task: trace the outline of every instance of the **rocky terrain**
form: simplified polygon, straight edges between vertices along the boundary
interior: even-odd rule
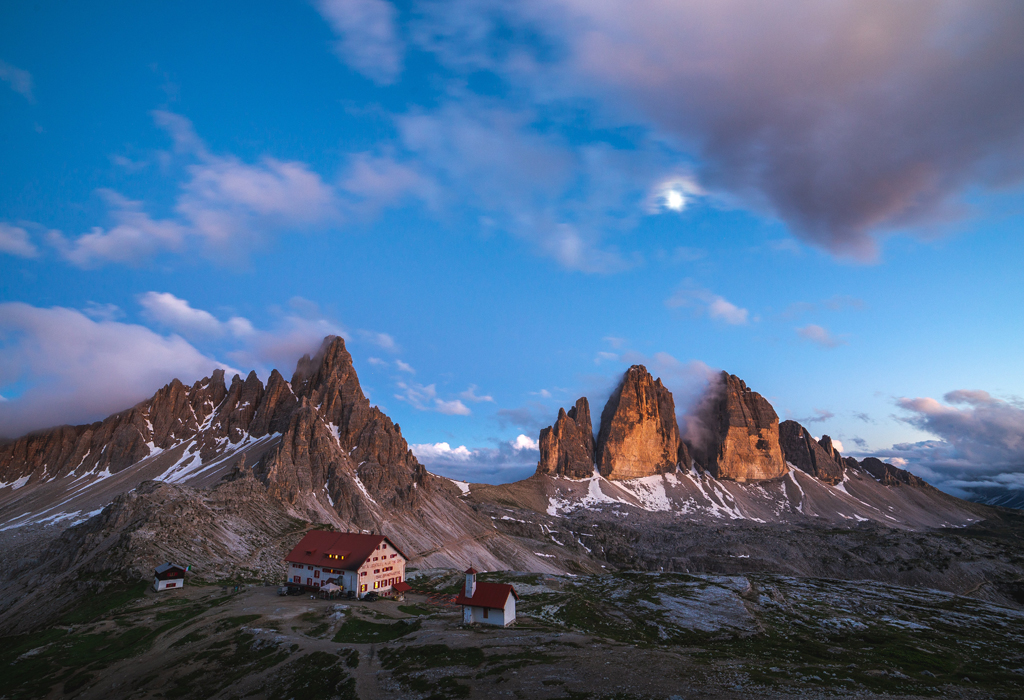
[[[537,556],[531,546],[504,535],[466,503],[459,488],[449,480],[429,474],[410,451],[399,427],[365,398],[342,338],[328,337],[316,355],[301,358],[289,383],[275,370],[265,388],[253,373],[244,381],[236,375],[227,387],[221,371],[189,387],[175,380],[147,401],[91,426],[61,427],[22,438],[0,449],[0,564],[0,629],[20,629],[60,610],[60,602],[38,591],[43,582],[90,590],[112,576],[129,580],[147,575],[154,564],[173,559],[191,565],[197,577],[208,582],[229,576],[276,580],[284,578],[282,557],[305,529],[316,526],[386,533],[420,565],[463,566],[471,562],[488,569],[564,570],[547,558]],[[61,533],[61,525],[80,523]]]
[[[527,480],[495,486],[457,482],[430,474],[409,450],[400,428],[365,398],[343,340],[330,337],[317,353],[300,359],[290,382],[274,371],[265,387],[255,375],[226,382],[222,372],[189,386],[174,381],[137,406],[90,426],[60,427],[0,447],[0,630],[14,674],[0,692],[6,697],[110,694],[109,677],[129,678],[133,696],[226,697],[237,694],[224,680],[246,667],[246,692],[263,698],[290,697],[320,678],[334,679],[323,692],[337,696],[489,696],[492,681],[534,697],[608,697],[627,690],[637,697],[786,697],[788,693],[867,696],[896,688],[907,697],[956,691],[965,697],[1016,697],[1020,662],[1018,610],[1024,609],[1024,515],[961,500],[886,462],[842,456],[827,435],[817,439],[795,421],[780,422],[772,406],[737,377],[724,373],[690,415],[681,436],[672,393],[642,366],[631,367],[603,409],[596,439],[586,396],[541,432],[538,472]],[[458,584],[452,570],[521,571],[526,617],[515,631],[494,631],[497,652],[477,650],[482,632],[459,629],[454,610],[387,611],[392,620],[374,623],[365,611],[326,616],[310,607],[298,623],[273,599],[223,615],[232,597],[212,585],[280,582],[285,553],[312,527],[383,532],[411,555],[411,568],[444,567],[429,585],[441,591]],[[169,560],[192,566],[181,610],[140,594],[154,565]],[[1005,634],[1006,643],[983,637],[954,650],[946,638],[955,624],[978,624]],[[612,685],[596,683],[608,663],[663,669],[654,682],[648,674],[620,673]],[[169,660],[166,667],[128,660],[128,643]],[[953,663],[908,662],[913,648],[956,659]],[[120,612],[91,613],[93,600],[129,605]],[[839,656],[855,658],[856,669],[834,665]]]
[[[1024,613],[945,593],[894,586],[760,574],[730,576],[671,573],[627,573],[563,576],[508,572],[481,575],[481,580],[511,583],[519,595],[517,624],[507,629],[462,626],[460,611],[444,599],[463,583],[458,571],[431,569],[412,572],[410,579],[419,591],[402,602],[339,602],[277,596],[274,586],[195,586],[159,595],[138,586],[108,590],[36,633],[0,639],[0,696],[8,698],[267,698],[490,698],[500,696],[559,699],[770,698],[1018,698],[1024,688]]]

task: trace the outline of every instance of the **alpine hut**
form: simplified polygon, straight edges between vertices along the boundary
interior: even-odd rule
[[[361,598],[371,591],[383,596],[391,595],[394,585],[404,581],[407,558],[385,535],[335,532],[315,530],[307,533],[286,558],[289,584],[315,591],[330,582]]]
[[[182,588],[184,584],[184,580],[185,568],[174,564],[170,561],[155,568],[154,573],[155,577],[154,584],[154,588],[157,592],[169,589]]]

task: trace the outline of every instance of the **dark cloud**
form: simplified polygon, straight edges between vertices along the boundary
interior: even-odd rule
[[[656,2],[633,3],[571,3],[561,30],[570,47],[573,72],[593,90],[609,93],[702,155],[701,184],[726,190],[747,203],[768,208],[787,221],[803,240],[833,252],[864,259],[875,255],[874,231],[946,218],[955,210],[955,197],[970,185],[999,186],[1024,176],[1024,41],[1024,4],[989,0],[968,3],[919,0],[898,3],[855,0],[824,3],[806,0],[778,4],[748,0]]]
[[[896,403],[906,414],[901,420],[938,438],[914,443],[901,443],[875,454],[906,467],[947,491],[962,496],[978,495],[979,490],[1024,488],[1024,408],[1018,400],[1003,400],[979,390],[958,390],[945,394],[943,403],[931,398],[899,398]]]
[[[555,419],[544,417],[549,410],[541,404],[531,404],[533,405],[509,409],[500,409],[494,414],[501,428],[515,427],[538,433],[544,427],[550,424]]]
[[[825,422],[835,417],[834,413],[828,410],[815,408],[813,416],[795,419],[800,423],[805,424],[821,422]]]

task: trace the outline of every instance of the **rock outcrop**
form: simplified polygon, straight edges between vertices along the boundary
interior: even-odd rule
[[[655,380],[643,365],[633,365],[625,374],[622,381],[610,397],[602,413],[596,451],[597,464],[601,475],[609,479],[630,479],[675,471],[680,458],[679,433],[672,394],[659,379]]]
[[[827,483],[836,484],[842,480],[845,463],[839,452],[835,450],[829,437],[824,435],[820,442],[814,439],[805,428],[795,421],[787,420],[779,425],[779,439],[784,458],[789,463]]]
[[[593,431],[588,400],[582,396],[568,412],[561,408],[554,425],[543,429],[539,437],[540,458],[537,468],[537,473],[581,479],[593,476],[595,459]]]
[[[917,487],[931,487],[925,481],[906,470],[899,468],[873,457],[867,457],[859,463],[860,467],[885,486],[894,486],[905,485]]]
[[[778,416],[768,401],[759,394],[749,389],[743,381],[734,375],[722,372],[720,385],[711,389],[718,392],[705,406],[701,421],[710,432],[703,445],[691,445],[695,462],[715,477],[741,482],[773,479],[785,475],[788,471],[780,446]]]

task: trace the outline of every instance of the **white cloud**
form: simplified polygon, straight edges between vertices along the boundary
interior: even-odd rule
[[[537,441],[524,434],[520,434],[514,440],[509,443],[514,450],[519,451],[526,449],[529,450],[539,450],[539,446]]]
[[[233,317],[223,323],[207,311],[194,308],[185,300],[168,293],[150,291],[140,296],[138,301],[144,310],[144,317],[188,337],[214,337],[229,334],[240,339],[257,333],[249,319],[237,316]]]
[[[429,410],[431,403],[436,399],[436,384],[425,385],[414,383],[397,382],[396,386],[404,393],[394,395],[396,399],[407,402],[415,408],[419,410]]]
[[[357,331],[360,338],[388,352],[397,352],[399,348],[393,337],[386,333],[364,330]]]
[[[153,117],[173,137],[176,154],[196,160],[186,168],[190,178],[182,184],[175,206],[176,218],[154,219],[144,209],[143,203],[129,200],[114,191],[101,190],[115,225],[108,229],[97,227],[75,239],[51,231],[48,239],[68,261],[82,268],[110,262],[136,264],[164,250],[179,251],[191,240],[199,241],[218,259],[230,260],[232,254],[243,258],[249,248],[271,232],[308,230],[340,220],[340,204],[333,189],[305,164],[265,157],[255,164],[247,164],[232,156],[212,155],[195,134],[190,122],[180,115],[159,111]]]
[[[804,339],[825,348],[832,349],[847,344],[846,340],[834,336],[826,329],[821,326],[814,324],[809,324],[796,330],[797,334]]]
[[[388,367],[390,364],[386,361],[379,358],[374,357],[370,357],[367,361],[370,365],[378,367]]]
[[[144,310],[144,315],[150,320],[165,326],[186,336],[210,336],[219,335],[222,331],[222,323],[207,311],[193,308],[188,302],[169,293],[151,291],[139,296],[139,302]]]
[[[460,398],[473,402],[494,402],[493,396],[488,395],[477,395],[476,393],[478,386],[472,383],[465,391],[459,394]]]
[[[33,258],[38,256],[38,250],[32,242],[28,233],[25,229],[5,223],[0,222],[0,253],[4,253],[26,258]]]
[[[449,401],[445,401],[440,399],[435,399],[436,409],[441,414],[467,416],[471,414],[471,410],[458,399]]]
[[[719,295],[714,294],[708,290],[685,285],[664,302],[668,308],[688,307],[697,309],[707,314],[709,318],[723,322],[730,325],[746,325],[749,321],[749,311],[736,305]]]
[[[0,79],[8,84],[11,89],[25,97],[30,103],[34,103],[35,99],[33,93],[33,83],[31,74],[27,71],[16,67],[0,59]]]
[[[176,377],[186,382],[194,381],[225,365],[201,352],[177,335],[162,336],[143,326],[109,321],[94,321],[78,310],[59,307],[43,308],[13,302],[0,305],[0,388],[16,382],[26,386],[25,391],[0,407],[0,435],[11,437],[31,430],[63,423],[78,423],[96,420],[129,407],[150,396],[161,386]]]
[[[395,359],[395,367],[400,371],[415,375],[416,371],[412,366],[405,362],[399,359]]]
[[[100,304],[89,300],[86,305],[82,310],[84,314],[97,321],[114,321],[120,319],[125,315],[122,309],[113,303]]]
[[[604,351],[597,351],[594,362],[595,364],[599,364],[604,361],[618,361],[620,356],[616,353]]]
[[[832,443],[835,449],[841,453],[845,451],[844,447],[841,441],[837,439],[832,439]]]
[[[460,446],[453,449],[448,442],[441,442],[432,444],[414,444],[408,445],[419,460],[426,462],[427,461],[441,459],[459,461],[465,461],[471,458],[472,454],[466,446]]]
[[[336,54],[351,68],[382,86],[394,83],[402,72],[404,45],[398,35],[396,24],[397,9],[386,0],[317,0],[316,5],[318,10],[339,38],[335,45]]]

